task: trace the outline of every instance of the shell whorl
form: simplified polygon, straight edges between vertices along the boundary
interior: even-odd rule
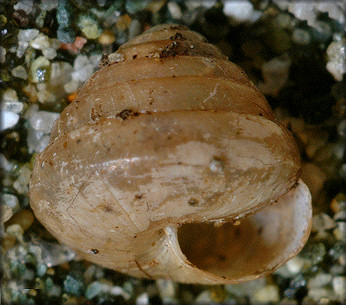
[[[107,56],[100,70],[95,73],[79,92],[75,102],[70,104],[62,114],[56,130],[52,130],[53,138],[59,133],[67,132],[103,117],[112,117],[121,116],[125,113],[143,113],[185,111],[226,111],[243,114],[259,115],[274,121],[274,116],[270,107],[264,97],[252,83],[241,69],[226,58],[217,47],[206,42],[203,36],[190,30],[184,26],[169,26],[159,26],[143,34],[121,46],[117,52]]]

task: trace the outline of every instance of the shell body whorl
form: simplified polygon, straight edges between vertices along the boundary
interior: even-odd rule
[[[257,278],[275,269],[301,250],[310,232],[311,220],[311,200],[309,190],[299,178],[300,164],[299,153],[290,133],[277,122],[270,107],[264,97],[241,70],[227,59],[215,46],[208,44],[202,36],[183,26],[163,25],[153,28],[123,45],[118,51],[105,58],[102,68],[94,74],[78,93],[76,100],[65,109],[53,127],[50,144],[38,157],[33,172],[30,188],[31,206],[36,216],[59,241],[68,245],[84,258],[106,267],[138,277],[157,278],[171,278],[179,282],[209,284],[236,283]]]

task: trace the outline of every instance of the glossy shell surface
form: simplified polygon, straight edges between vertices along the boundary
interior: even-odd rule
[[[277,122],[267,101],[239,67],[232,63],[214,46],[210,44],[199,34],[179,25],[160,25],[122,45],[117,52],[103,58],[102,66],[80,90],[75,101],[65,109],[53,127],[50,144],[37,158],[30,186],[31,206],[40,222],[62,243],[67,244],[83,258],[101,265],[137,277],[156,278],[170,278],[179,282],[211,284],[236,283],[257,278],[274,270],[301,250],[309,235],[311,224],[311,196],[305,184],[299,179],[300,165],[299,153],[291,134]]]

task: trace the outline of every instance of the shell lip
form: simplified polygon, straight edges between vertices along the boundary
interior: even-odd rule
[[[204,262],[195,261],[192,255],[198,255],[198,250],[194,249],[189,254],[189,249],[184,246],[182,241],[179,237],[179,232],[180,228],[172,226],[166,227],[164,231],[169,241],[175,257],[184,267],[186,275],[176,275],[182,278],[172,278],[182,282],[190,283],[221,284],[235,284],[256,279],[264,276],[272,272],[278,268],[301,251],[309,236],[311,230],[312,220],[312,215],[311,196],[308,189],[300,178],[295,185],[285,194],[278,199],[276,204],[263,209],[248,217],[258,221],[258,223],[270,221],[273,215],[280,214],[281,220],[272,222],[283,226],[282,232],[279,232],[277,238],[282,241],[284,234],[287,239],[287,244],[281,242],[277,240],[279,251],[267,261],[265,259],[259,260],[257,265],[255,260],[254,267],[244,272],[240,269],[239,274],[234,273],[232,270],[228,270],[231,274],[220,275],[219,272],[214,272],[205,268]],[[267,238],[271,239],[270,230],[263,229],[267,235]],[[245,252],[243,254],[249,256],[249,260],[256,256]],[[246,269],[246,260],[240,260],[240,263],[244,263],[242,268]],[[278,249],[274,247],[268,250],[274,252]],[[279,211],[284,205],[288,207],[282,211]],[[257,255],[261,256],[262,249],[258,251]],[[269,253],[267,248],[262,250]],[[267,225],[270,229],[271,222]],[[231,263],[231,268],[236,267]],[[290,215],[286,217],[287,212]],[[237,260],[237,257],[232,258]]]

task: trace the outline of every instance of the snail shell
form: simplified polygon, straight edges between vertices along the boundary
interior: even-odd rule
[[[277,122],[268,103],[239,67],[232,63],[214,46],[209,43],[199,34],[179,25],[162,25],[153,28],[123,45],[118,51],[103,59],[101,69],[97,71],[78,93],[76,100],[65,109],[53,127],[50,144],[38,157],[33,171],[30,189],[31,206],[37,218],[60,242],[68,245],[82,257],[97,264],[137,277],[155,278],[170,278],[179,282],[211,284],[236,283],[257,278],[271,272],[300,251],[308,237],[311,225],[311,197],[308,189],[299,178],[300,164],[299,152],[290,133]]]

